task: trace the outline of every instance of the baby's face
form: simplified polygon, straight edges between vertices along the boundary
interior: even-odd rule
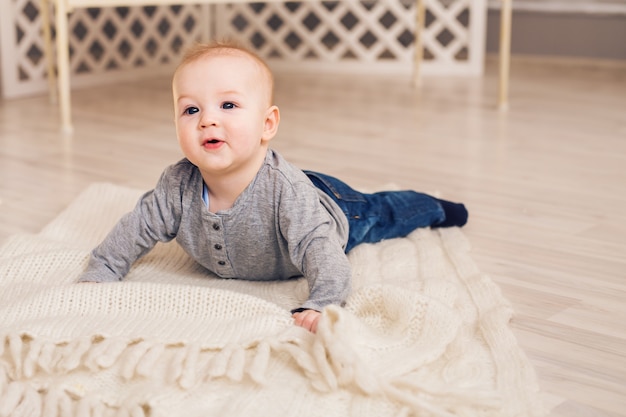
[[[258,169],[259,160],[264,158],[268,141],[272,138],[267,135],[267,116],[271,109],[271,86],[267,71],[251,57],[240,51],[226,51],[228,52],[203,57],[179,68],[174,76],[173,85],[176,130],[180,146],[185,156],[205,174],[217,175],[249,170],[253,165],[257,165],[252,169]]]

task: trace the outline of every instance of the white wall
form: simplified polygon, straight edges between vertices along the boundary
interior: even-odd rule
[[[626,0],[513,0],[512,38],[511,47],[512,53],[521,55],[571,57],[586,59],[598,59],[626,62]],[[500,0],[489,0],[489,6],[487,30],[487,52],[498,53],[499,20],[499,10]]]

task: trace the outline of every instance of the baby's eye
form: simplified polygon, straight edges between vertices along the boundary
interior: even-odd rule
[[[199,109],[196,107],[190,106],[192,107],[189,107],[184,110],[184,114],[188,115],[192,115],[199,112]]]
[[[236,108],[236,105],[234,103],[230,102],[224,102],[221,107],[223,109],[232,109]]]

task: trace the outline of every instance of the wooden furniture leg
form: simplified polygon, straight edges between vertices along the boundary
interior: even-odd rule
[[[510,53],[511,33],[512,11],[512,0],[502,0],[501,15],[499,49],[499,81],[498,104],[498,108],[501,110],[508,110],[508,95],[510,68]]]
[[[49,0],[41,0],[40,4],[42,19],[42,28],[44,43],[44,55],[46,60],[48,88],[50,101],[52,104],[56,104],[57,100],[56,79],[54,65],[54,52],[52,46],[52,40],[51,35],[49,7],[50,7]]]
[[[413,84],[417,86],[421,85],[421,67],[423,60],[423,39],[425,20],[425,9],[424,0],[416,0],[416,16],[415,39],[414,65],[413,68]]]
[[[58,83],[59,106],[61,115],[61,125],[63,133],[71,133],[73,129],[71,122],[70,87],[69,41],[68,22],[68,8],[65,0],[56,0],[55,5],[56,39],[57,51],[56,49],[57,59]]]

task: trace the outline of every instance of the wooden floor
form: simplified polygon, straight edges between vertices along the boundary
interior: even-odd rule
[[[512,63],[510,112],[500,114],[495,107],[496,86],[495,61],[490,59],[484,79],[426,79],[421,90],[410,89],[408,77],[337,76],[277,74],[277,100],[283,119],[274,147],[299,166],[338,175],[358,187],[372,188],[391,183],[467,203],[471,219],[465,230],[473,246],[473,256],[481,269],[491,275],[514,305],[517,314],[511,326],[537,370],[547,405],[555,417],[626,416],[626,66],[516,59]],[[0,240],[14,233],[38,232],[91,182],[104,181],[147,189],[154,185],[163,167],[181,157],[175,140],[168,78],[155,78],[136,83],[78,90],[73,93],[75,132],[72,138],[60,135],[56,109],[43,97],[0,102]]]

